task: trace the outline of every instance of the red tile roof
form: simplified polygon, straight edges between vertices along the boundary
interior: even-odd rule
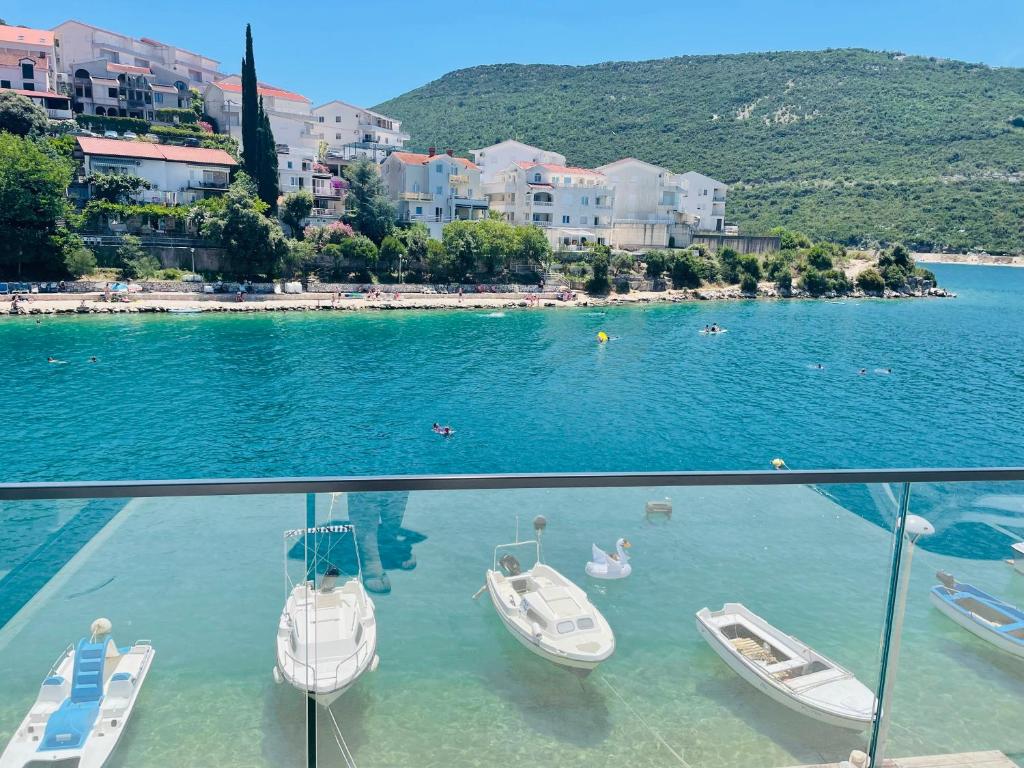
[[[0,25],[0,43],[14,43],[47,47],[52,47],[54,43],[54,32],[47,30],[42,30],[24,27]]]
[[[397,151],[391,154],[405,164],[423,165],[435,159],[446,156],[446,153],[432,156],[426,154]],[[458,157],[452,157],[451,159],[469,169],[479,170],[479,166],[467,159]]]
[[[286,100],[310,103],[310,100],[304,96],[268,85],[264,83],[258,83],[257,91],[259,95],[283,99]],[[242,89],[241,84],[232,81],[222,80],[212,84],[222,90],[234,93],[241,93]]]
[[[66,95],[47,91],[36,91],[20,89],[0,89],[0,93],[10,92],[31,98],[52,98],[62,99],[70,102],[70,97]]]
[[[108,72],[115,72],[127,74],[152,74],[151,70],[147,67],[142,67],[120,64],[111,62],[107,62],[106,68]]]
[[[540,167],[551,172],[600,176],[605,175],[599,172],[589,169],[577,167],[570,167],[547,163],[519,162],[517,164],[520,168],[529,169],[536,167]]]
[[[78,137],[76,141],[84,154],[159,160],[174,162],[236,166],[237,162],[226,151],[218,149],[185,147],[142,142],[88,137]]]

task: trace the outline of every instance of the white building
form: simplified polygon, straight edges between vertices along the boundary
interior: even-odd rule
[[[688,243],[691,231],[723,231],[726,185],[697,173],[676,174],[664,168],[633,158],[625,158],[598,168],[615,188],[613,227],[610,244],[617,248],[633,249],[650,247],[659,248]]]
[[[6,89],[55,93],[62,91],[67,79],[63,74],[59,48],[51,31],[12,26],[0,25],[0,88]]]
[[[498,173],[507,170],[513,163],[526,163],[549,164],[563,166],[567,164],[566,157],[559,153],[542,149],[513,140],[507,140],[482,149],[470,150],[470,153],[481,170],[481,178],[484,183],[492,182]]]
[[[440,239],[445,224],[457,219],[481,219],[487,216],[488,203],[482,192],[479,167],[468,159],[454,157],[451,153],[423,154],[398,151],[390,154],[381,166],[382,181],[389,196],[396,205],[399,222],[422,222],[429,228],[431,238]]]
[[[408,134],[401,131],[401,121],[338,100],[334,100],[312,109],[314,137],[318,146],[322,142],[327,145],[327,151],[323,160],[335,173],[340,173],[340,168],[352,160],[362,157],[381,162],[393,151],[401,148],[409,138]]]
[[[82,161],[82,175],[86,177],[95,173],[136,175],[150,182],[152,189],[141,192],[136,198],[138,202],[154,202],[169,205],[187,204],[210,195],[221,194],[228,188],[232,169],[238,164],[227,152],[217,149],[183,147],[142,142],[78,136],[76,156]]]
[[[318,145],[313,133],[314,120],[312,114],[310,100],[302,95],[264,83],[258,83],[257,93],[261,97],[277,144],[304,147],[314,151]],[[228,133],[241,141],[241,107],[242,85],[240,75],[230,75],[210,84],[205,90],[205,105],[207,113],[217,121],[217,128],[222,133]]]
[[[69,73],[77,63],[105,59],[113,63],[149,69],[154,66],[160,66],[172,71],[189,86],[202,90],[210,83],[220,78],[219,61],[178,47],[159,42],[150,38],[137,39],[70,19],[54,28],[65,67]]]
[[[500,212],[506,221],[516,225],[533,225],[543,228],[554,250],[580,249],[591,243],[608,243],[612,229],[615,193],[609,179],[598,171],[549,163],[515,162],[496,174],[483,187],[491,209]]]

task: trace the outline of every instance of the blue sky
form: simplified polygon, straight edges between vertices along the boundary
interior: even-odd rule
[[[1024,0],[760,0],[636,2],[601,0],[492,0],[439,4],[428,10],[423,3],[339,0],[321,3],[199,1],[147,2],[4,0],[0,16],[9,23],[49,27],[70,17],[138,37],[148,36],[221,59],[224,72],[236,72],[243,52],[244,23],[253,23],[259,79],[306,94],[317,104],[335,97],[369,107],[461,67],[501,62],[579,64],[611,60],[639,60],[677,55],[847,47],[893,50],[1006,66],[1024,66]],[[712,19],[705,16],[705,9],[720,9]]]

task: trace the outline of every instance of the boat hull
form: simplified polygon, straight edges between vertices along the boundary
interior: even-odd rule
[[[698,615],[696,624],[698,630],[708,644],[725,663],[738,675],[755,688],[768,696],[776,702],[799,714],[836,727],[852,730],[860,731],[869,726],[873,719],[869,716],[846,716],[821,708],[793,695],[761,676],[746,664],[722,642],[722,637],[709,626]]]
[[[525,631],[513,620],[507,614],[498,595],[490,573],[487,574],[487,590],[495,611],[508,631],[526,648],[542,658],[557,665],[570,669],[577,673],[585,676],[595,669],[599,664],[611,655],[585,657],[552,651],[542,646],[537,639]]]
[[[1018,658],[1024,659],[1024,644],[1014,642],[988,626],[981,623],[932,591],[929,596],[934,606],[950,619],[972,634],[999,649]]]

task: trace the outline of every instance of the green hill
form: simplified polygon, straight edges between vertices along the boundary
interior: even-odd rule
[[[1024,249],[1024,70],[849,49],[840,50],[684,57],[640,62],[612,62],[588,66],[492,65],[456,71],[374,108],[402,119],[415,147],[453,147],[462,152],[510,137],[565,153],[572,164],[593,166],[631,155],[676,170],[700,170],[732,185],[726,216],[744,230],[755,234],[780,224],[851,244],[905,240],[920,248],[983,248],[998,252]]]

